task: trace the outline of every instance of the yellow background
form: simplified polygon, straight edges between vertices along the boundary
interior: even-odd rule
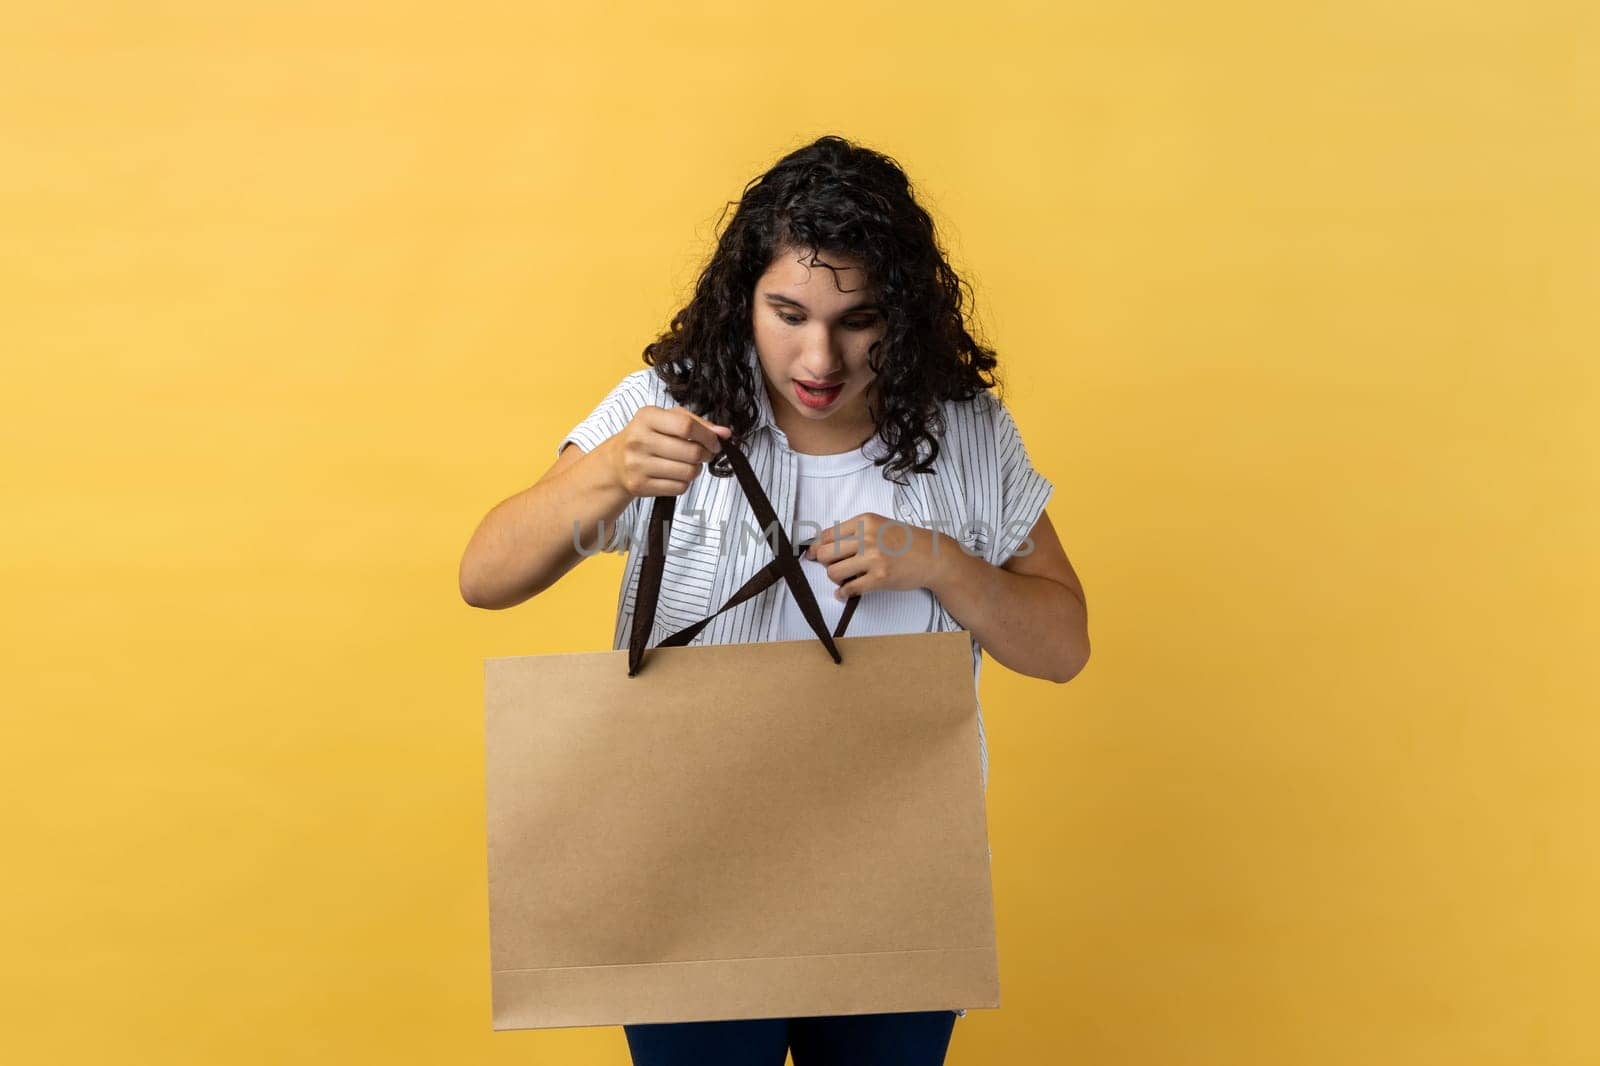
[[[725,202],[782,153],[826,131],[861,139],[905,164],[973,286],[1031,456],[1058,488],[1050,512],[1087,587],[1095,658],[1068,687],[984,670],[1004,1008],[959,1022],[949,1061],[1139,1065],[1572,1064],[1600,1061],[1600,731],[1596,724],[1596,292],[1600,290],[1600,24],[1588,3],[1145,3],[757,6],[290,4],[12,5],[0,43],[0,347],[3,352],[3,876],[0,1058],[9,1063],[626,1063],[621,1030],[489,1031],[480,689],[484,656],[607,648],[621,560],[591,561],[542,598],[505,614],[466,608],[454,585],[460,549],[483,511],[545,470],[561,435],[599,400],[688,293]]]

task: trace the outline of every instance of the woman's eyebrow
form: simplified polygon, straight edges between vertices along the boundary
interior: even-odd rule
[[[808,311],[804,304],[791,298],[775,293],[764,293],[764,298],[770,303],[779,303],[793,306],[803,311]],[[881,310],[881,306],[875,302],[868,300],[843,309],[840,313],[841,315],[866,309]]]

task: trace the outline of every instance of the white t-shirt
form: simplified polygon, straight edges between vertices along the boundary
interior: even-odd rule
[[[828,456],[794,453],[799,467],[794,528],[794,541],[814,539],[838,521],[840,539],[861,533],[846,520],[870,511],[894,520],[894,485],[872,460],[886,451],[876,437],[860,448]],[[926,631],[935,609],[934,597],[926,588],[911,590],[874,589],[862,595],[845,635],[849,636],[883,635]],[[801,557],[801,567],[810,584],[830,633],[835,629],[847,602],[834,596],[838,586],[829,576],[824,562]],[[785,586],[780,611],[778,640],[816,640],[791,592]],[[893,553],[906,544],[903,532],[892,529],[883,534],[883,546]]]

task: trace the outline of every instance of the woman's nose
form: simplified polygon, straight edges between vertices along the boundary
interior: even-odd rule
[[[832,336],[824,333],[821,338],[812,340],[803,354],[801,360],[804,371],[813,380],[822,381],[839,373],[845,365],[841,352],[836,350]]]

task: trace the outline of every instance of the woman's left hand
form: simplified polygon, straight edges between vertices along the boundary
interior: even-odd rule
[[[917,527],[869,511],[824,528],[805,555],[826,565],[828,576],[838,587],[834,597],[841,600],[875,590],[913,590],[932,586],[944,553],[960,550],[956,541],[934,530]]]

